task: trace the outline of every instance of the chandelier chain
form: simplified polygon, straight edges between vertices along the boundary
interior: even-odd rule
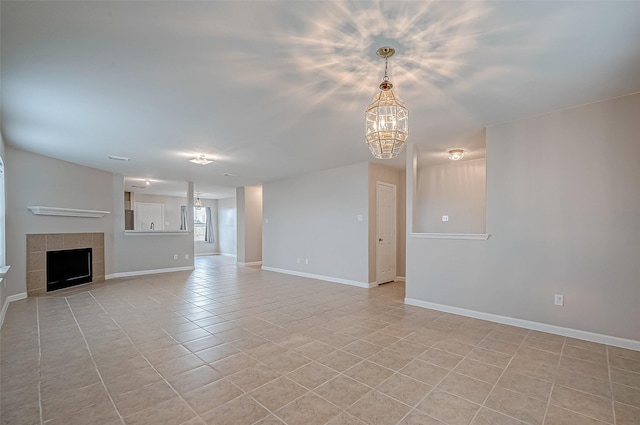
[[[388,72],[387,74],[388,68],[388,59],[386,56],[385,61],[385,69],[383,81],[389,81]]]

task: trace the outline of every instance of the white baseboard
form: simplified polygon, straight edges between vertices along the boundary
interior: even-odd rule
[[[232,257],[236,258],[238,256],[235,254],[227,253],[219,252],[215,254],[225,256]]]
[[[286,274],[315,279],[331,282],[345,284],[365,288],[370,288],[378,285],[376,282],[372,283],[362,282],[351,280],[333,277],[302,272],[284,269],[270,267],[266,266],[262,266],[262,270],[271,271]]]
[[[403,276],[396,276],[394,280],[396,281],[400,281],[402,282],[406,281],[405,277]]]
[[[128,277],[145,275],[163,273],[194,270],[196,268],[193,266],[183,266],[185,267],[166,268],[160,269],[146,270],[127,272],[122,272],[110,274],[105,276],[105,280],[116,278]]]
[[[474,318],[544,332],[613,346],[636,350],[640,350],[640,341],[633,340],[600,334],[531,321],[472,310],[455,307],[409,298],[405,298],[405,304]]]
[[[255,262],[246,262],[248,263],[237,262],[238,265],[243,266],[249,266],[262,265],[262,261],[257,261]]]
[[[0,312],[0,328],[1,328],[4,321],[5,316],[7,309],[8,311],[9,303],[11,302],[21,300],[27,298],[27,292],[13,295],[7,297],[1,311]]]

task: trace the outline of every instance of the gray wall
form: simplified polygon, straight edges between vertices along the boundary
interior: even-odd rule
[[[405,221],[405,175],[404,171],[377,164],[369,163],[369,186],[368,190],[369,204],[369,234],[368,238],[369,242],[368,260],[369,268],[369,282],[376,282],[376,276],[377,258],[376,254],[377,244],[377,181],[393,184],[396,186],[396,215],[397,219],[396,228],[396,276],[405,277]]]
[[[87,218],[34,215],[26,208],[33,205],[84,209],[105,210],[114,213],[112,175],[110,173],[23,151],[8,146],[5,151],[6,197],[6,230],[7,264],[11,265],[7,287],[6,295],[13,295],[26,292],[26,234],[37,233],[100,232],[105,234],[105,273],[109,274],[114,272],[114,243],[113,218],[110,214],[100,218]],[[121,191],[122,209],[124,208],[123,191]]]
[[[369,281],[368,258],[368,193],[369,175],[367,162],[354,165],[331,169],[270,183],[263,185],[263,267],[270,267],[355,281],[365,283]],[[357,215],[363,215],[364,221],[357,222]],[[297,264],[297,258],[301,258],[301,262]],[[308,257],[309,264],[304,263]]]
[[[218,224],[219,246],[219,252],[225,254],[236,255],[237,251],[237,214],[236,199],[235,197],[218,199]]]
[[[126,235],[124,231],[124,177],[120,175],[111,175],[113,189],[110,195],[113,203],[113,223],[115,223],[113,235],[114,243],[112,250],[114,258],[114,264],[113,273],[123,273],[138,272],[168,268],[187,267],[194,267],[194,245],[192,232],[180,235]],[[188,222],[193,222],[193,214],[189,214]],[[174,260],[174,255],[178,255],[178,259]]]
[[[443,164],[423,165],[418,162],[416,189],[414,228],[413,232],[430,233],[485,233],[486,219],[486,162],[484,158],[472,160],[452,161]],[[442,215],[448,215],[449,221],[442,222]]]
[[[640,96],[638,94],[490,127],[487,133],[487,231],[492,236],[487,241],[418,239],[409,237],[407,241],[407,297],[414,299],[639,341],[640,337],[640,219]],[[565,307],[553,306],[554,293],[565,295]],[[412,196],[411,179],[407,179],[408,197]],[[409,210],[414,199],[409,199]]]
[[[237,203],[237,261],[240,263],[252,263],[262,261],[262,186],[247,186],[237,188],[237,193],[236,197]]]

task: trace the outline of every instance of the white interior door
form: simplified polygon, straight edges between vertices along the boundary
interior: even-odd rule
[[[376,280],[378,284],[389,282],[395,280],[396,274],[396,186],[388,183],[377,182],[376,193],[377,208],[376,218],[377,235],[376,264]]]
[[[135,202],[135,230],[142,230],[146,231],[157,230],[164,230],[164,205],[156,203],[149,203]]]

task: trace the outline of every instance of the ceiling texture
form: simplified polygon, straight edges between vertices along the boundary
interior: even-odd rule
[[[127,176],[127,184],[143,186],[150,179],[149,192],[183,190],[187,181],[195,181],[195,190],[207,199],[233,196],[236,186],[253,185],[323,169],[373,160],[364,141],[364,110],[371,101],[384,72],[384,63],[374,52],[387,44],[397,51],[388,64],[395,91],[410,109],[409,141],[439,159],[450,149],[483,150],[483,130],[491,125],[640,91],[640,1],[613,2],[293,1],[35,2],[2,0],[0,8],[2,133],[9,146]],[[216,162],[202,167],[187,161],[200,153]],[[400,158],[383,163],[402,168],[405,158]],[[109,155],[131,158],[127,162],[108,160]]]

